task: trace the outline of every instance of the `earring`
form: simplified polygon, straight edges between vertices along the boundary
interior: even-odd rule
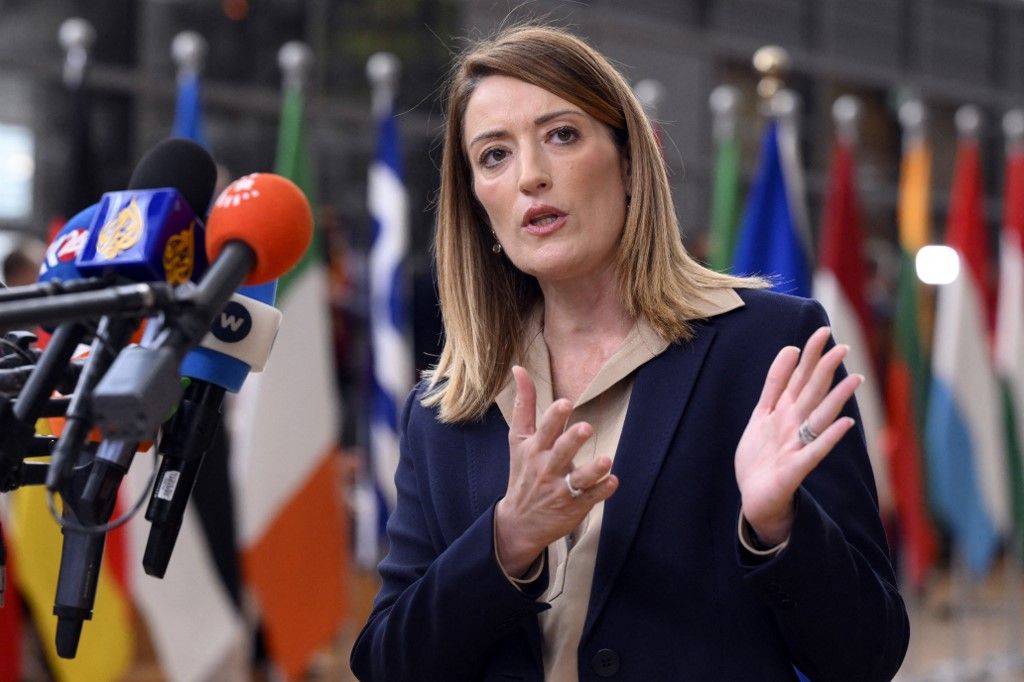
[[[492,229],[492,235],[494,242],[491,248],[493,254],[500,254],[502,251],[502,246],[500,242],[497,237],[496,232]]]

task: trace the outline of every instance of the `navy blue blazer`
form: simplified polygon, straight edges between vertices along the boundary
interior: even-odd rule
[[[621,487],[606,503],[591,595],[578,655],[580,679],[794,681],[794,664],[814,682],[890,680],[897,670],[908,646],[909,624],[890,561],[861,428],[852,429],[798,490],[796,516],[788,547],[767,561],[752,557],[738,542],[737,525],[740,503],[733,463],[734,452],[776,353],[786,345],[799,346],[828,319],[817,302],[755,290],[739,291],[746,306],[694,324],[694,339],[673,346],[638,369],[614,465]],[[548,606],[536,600],[548,583],[546,574],[523,594],[505,578],[494,557],[493,508],[506,489],[509,461],[506,423],[495,405],[480,421],[456,425],[439,424],[434,410],[421,407],[422,384],[407,401],[402,418],[401,458],[396,475],[398,504],[387,525],[391,550],[379,566],[382,584],[371,615],[353,648],[350,665],[360,680],[542,680],[542,641],[536,615]],[[844,413],[858,417],[853,400]]]

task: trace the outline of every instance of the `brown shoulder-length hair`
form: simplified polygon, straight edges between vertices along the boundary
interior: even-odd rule
[[[470,47],[454,64],[444,96],[446,118],[434,249],[445,338],[438,364],[424,374],[430,383],[422,405],[439,407],[441,421],[458,422],[481,418],[508,379],[511,365],[520,347],[528,314],[542,295],[536,279],[516,269],[505,255],[492,253],[493,240],[483,210],[473,195],[473,175],[462,141],[466,105],[480,80],[491,75],[504,75],[538,86],[575,105],[609,127],[622,154],[630,161],[629,204],[617,259],[618,292],[630,316],[644,319],[663,337],[675,342],[688,340],[693,333],[686,320],[699,316],[697,301],[706,289],[763,286],[763,280],[728,276],[703,267],[686,252],[680,235],[665,166],[650,123],[628,83],[604,56],[577,37],[557,28],[530,25],[509,28]]]

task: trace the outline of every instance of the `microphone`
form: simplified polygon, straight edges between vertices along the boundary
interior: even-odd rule
[[[96,420],[107,438],[141,440],[151,436],[181,398],[184,390],[179,382],[179,367],[185,355],[209,330],[210,324],[240,283],[257,284],[275,279],[296,265],[312,239],[312,213],[305,195],[290,181],[275,174],[257,173],[240,178],[226,188],[215,203],[208,220],[206,242],[212,264],[198,284],[184,295],[185,303],[176,315],[166,315],[164,326],[149,347],[131,347],[122,352],[95,391],[93,405]]]
[[[101,278],[83,279],[75,265],[75,260],[84,245],[99,205],[95,204],[81,211],[68,220],[47,247],[40,269],[36,284],[32,284],[8,288],[0,290],[0,303],[55,295],[65,293],[96,290],[109,284]]]
[[[204,248],[196,248],[196,240],[202,238],[203,225],[195,216],[207,208],[215,185],[216,167],[205,149],[187,140],[171,139],[157,145],[141,159],[131,178],[128,191],[105,194],[98,207],[87,240],[75,262],[81,272],[100,272],[120,278],[156,278],[177,283],[197,276],[205,260]],[[64,492],[64,518],[71,522],[63,528],[64,539],[54,607],[58,620],[56,643],[58,655],[69,659],[75,655],[84,621],[91,619],[105,535],[80,529],[78,520],[104,523],[113,512],[120,477],[98,477],[85,496],[93,461],[84,443],[92,424],[92,389],[109,368],[119,350],[127,344],[138,321],[138,314],[127,319],[102,318],[88,358],[69,404],[63,430],[52,457],[46,483],[50,490],[61,488]],[[104,460],[129,461],[139,439],[116,439],[99,445]],[[71,466],[77,461],[82,464],[70,478]],[[81,327],[81,323],[63,323],[55,334],[66,326]]]
[[[159,143],[142,158],[131,176],[127,191],[104,193],[85,242],[76,259],[76,268],[84,275],[101,274],[112,270],[122,277],[134,281],[165,281],[173,285],[197,278],[206,268],[206,253],[201,244],[204,228],[197,215],[202,215],[209,204],[216,181],[216,167],[212,158],[204,148],[189,140],[174,138]]]
[[[189,140],[170,139],[158,144],[141,159],[131,177],[128,191],[105,193],[96,210],[84,244],[74,260],[78,272],[139,281],[165,280],[174,285],[184,282],[205,266],[205,250],[196,246],[196,240],[202,238],[203,228],[191,205],[204,206],[210,202],[216,179],[215,164],[207,151]],[[66,478],[91,427],[90,413],[91,391],[114,360],[114,356],[129,341],[138,319],[120,320],[105,317],[101,324],[105,333],[98,334],[69,406],[64,431],[54,451],[47,479],[47,489],[56,491]],[[181,186],[181,192],[173,187],[155,190],[144,188],[151,183]],[[107,299],[110,291],[95,294]],[[89,293],[69,296],[87,297],[96,296]],[[51,377],[48,385],[51,389],[55,383]]]
[[[143,558],[143,566],[147,574],[160,578],[164,576],[182,524],[184,511],[221,421],[221,407],[225,391],[238,392],[249,371],[262,371],[268,357],[281,320],[281,313],[271,306],[276,292],[276,281],[264,285],[242,288],[216,317],[201,345],[186,356],[181,365],[181,375],[191,380],[178,411],[161,429],[162,434],[158,450],[162,458],[146,514],[151,526]]]

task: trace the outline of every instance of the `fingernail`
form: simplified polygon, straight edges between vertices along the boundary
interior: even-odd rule
[[[858,379],[858,385],[862,384],[866,381],[866,377],[862,374],[856,373],[852,375]]]

